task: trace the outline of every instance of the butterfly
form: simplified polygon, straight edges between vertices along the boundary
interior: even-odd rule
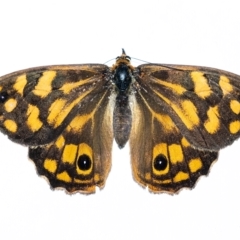
[[[175,193],[184,187],[193,188],[198,178],[207,174],[212,163],[217,159],[219,150],[230,144],[240,136],[240,76],[221,70],[205,67],[156,64],[145,64],[135,67],[131,65],[131,59],[123,50],[122,55],[116,58],[116,63],[111,67],[101,64],[64,65],[40,67],[19,71],[0,77],[0,128],[12,141],[29,146],[29,158],[35,163],[38,174],[46,177],[52,188],[62,188],[71,193],[77,192],[88,193],[95,193],[96,186],[103,189],[111,166],[111,152],[114,138],[120,149],[129,141],[130,145],[133,177],[137,183],[153,192],[162,192]]]

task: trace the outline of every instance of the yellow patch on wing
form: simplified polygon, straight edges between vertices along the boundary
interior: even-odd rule
[[[65,83],[60,89],[61,90],[65,93],[63,94],[69,94],[70,92],[78,87],[87,83],[89,83],[90,79],[89,77],[88,79],[82,80],[80,80],[76,82]]]
[[[178,182],[183,181],[189,179],[189,174],[181,171],[180,172],[179,171],[173,179],[174,182]]]
[[[154,182],[152,183],[161,184],[167,184],[172,183],[172,180],[170,179],[166,179],[162,180],[156,179],[152,178],[154,179],[150,179]],[[159,192],[159,188],[157,186],[156,188],[154,187],[149,188],[153,190],[155,189],[156,192]]]
[[[62,99],[58,99],[54,101],[51,105],[48,111],[49,113],[48,118],[47,116],[47,120],[49,124],[53,124],[56,118],[65,106],[66,104],[66,100]]]
[[[63,172],[56,175],[56,177],[57,179],[65,182],[71,182],[72,180],[72,179],[66,171]]]
[[[99,174],[95,174],[94,177],[94,182],[98,183],[99,182],[101,178]]]
[[[145,179],[149,181],[150,181],[152,177],[151,178],[151,174],[152,173],[148,172],[146,173],[145,174]]]
[[[207,112],[208,119],[204,122],[204,126],[207,131],[211,134],[212,134],[216,133],[219,129],[220,128],[220,124],[219,115],[218,106],[214,106],[216,107],[209,107],[208,111]]]
[[[152,113],[155,118],[164,126],[164,130],[171,131],[174,129],[176,129],[176,127],[174,123],[171,118],[167,115],[161,114],[159,114],[151,110]]]
[[[65,140],[63,136],[61,135],[60,135],[55,143],[55,145],[59,150],[63,148],[65,144]]]
[[[79,154],[78,154],[79,156],[85,154],[91,159],[93,158],[93,153],[92,149],[89,145],[85,143],[81,143],[79,146]]]
[[[239,132],[240,128],[240,121],[236,120],[238,121],[234,121],[229,124],[229,131],[233,134],[235,134]]]
[[[169,131],[173,131],[171,130],[176,129],[176,127],[174,123],[171,118],[167,115],[163,114],[160,114],[156,112],[150,107],[148,103],[141,94],[140,94],[146,105],[151,113],[153,117],[154,118],[155,118],[164,126],[164,130]],[[137,112],[137,110],[134,111]],[[137,104],[136,105],[137,107]],[[137,127],[137,124],[136,125]]]
[[[161,94],[159,92],[155,91],[154,92],[161,98],[169,105],[170,105],[173,110],[174,110],[181,120],[189,130],[191,130],[196,126],[199,124],[200,120],[198,116],[197,110],[194,104],[189,100],[185,100],[181,102],[181,107],[177,105]]]
[[[168,146],[168,147],[170,158],[171,163],[176,164],[177,162],[181,162],[185,159],[184,158],[181,145],[177,144],[172,144]]]
[[[181,141],[182,146],[186,147],[190,146],[190,144],[184,136]]]
[[[180,85],[178,84],[171,83],[169,82],[157,79],[156,83],[159,83],[157,84],[162,85],[170,89],[174,92],[181,95],[182,94],[186,91],[186,89]]]
[[[39,118],[40,110],[39,111],[38,107],[34,106],[35,105],[28,104],[27,116],[28,116],[27,120],[27,124],[30,129],[34,132],[38,131],[41,128],[43,124],[40,120]]]
[[[52,89],[51,85],[53,80],[55,79],[56,75],[56,71],[45,71],[41,77],[39,78],[38,83],[33,91],[34,94],[42,98],[46,97],[52,90]]]
[[[181,101],[183,102],[181,103],[185,118],[188,118],[186,119],[190,120],[191,124],[191,128],[189,129],[192,129],[194,125],[195,126],[199,124],[200,120],[198,116],[197,110],[194,104],[189,100],[183,100],[185,101]]]
[[[65,145],[62,156],[62,161],[66,163],[66,162],[71,164],[75,164],[74,163],[76,159],[78,148],[78,146],[73,144],[68,144],[66,145]]]
[[[52,173],[55,173],[57,169],[57,161],[53,159],[45,159],[43,165],[45,169]]]
[[[230,84],[230,80],[225,76],[221,75],[220,77],[219,84],[224,95],[231,93],[233,89],[232,85]]]
[[[232,111],[236,114],[239,114],[240,112],[240,103],[236,100],[231,100],[230,103],[230,107]]]
[[[198,170],[202,168],[203,164],[202,166],[202,162],[200,158],[194,158],[196,159],[192,159],[190,160],[188,166],[189,164],[189,168],[192,173],[194,173],[198,171]]]
[[[162,184],[167,184],[172,183],[172,180],[170,179],[167,179],[163,180],[158,181]]]
[[[196,71],[192,71],[194,72],[191,72],[191,77],[194,83],[194,92],[200,97],[204,99],[210,96],[212,93],[210,86],[209,86],[207,78],[205,77],[203,72]]]
[[[11,98],[4,103],[4,107],[7,112],[12,112],[15,108],[17,105],[17,101],[15,99]]]
[[[56,128],[61,125],[63,121],[73,108],[87,95],[92,91],[90,90],[83,93],[81,93],[79,97],[69,103],[65,102],[67,101],[63,99],[58,99],[52,103],[52,104],[49,109],[49,115],[47,119],[48,123],[55,126],[53,127]]]
[[[105,97],[104,94],[103,96],[95,107],[89,114],[79,115],[75,116],[73,119],[69,124],[66,129],[69,132],[71,132],[79,134],[81,131],[83,127],[88,121],[92,119],[96,111],[101,104],[102,99]],[[109,120],[110,122],[111,120],[111,118],[109,119],[110,116],[107,116]],[[105,113],[108,114],[108,112]]]
[[[9,131],[13,133],[17,132],[17,125],[15,121],[7,119],[7,120],[4,121],[3,124],[5,128]]]
[[[23,91],[27,82],[26,74],[24,74],[19,76],[18,76],[16,80],[14,86],[13,84],[13,88],[22,96],[23,95]]]
[[[83,179],[73,178],[73,180],[75,183],[84,184],[82,183],[86,184],[90,184],[89,185],[93,184],[93,178],[92,180],[92,178],[88,179]],[[87,189],[87,191],[88,193],[90,188],[91,190],[92,188],[90,185]],[[95,190],[95,186],[93,185],[93,190],[94,188]]]
[[[79,116],[81,115],[79,115],[74,118],[73,119],[67,127],[67,131],[71,131],[75,133],[77,133],[81,132],[82,127],[92,118],[95,111],[94,111],[89,114]]]

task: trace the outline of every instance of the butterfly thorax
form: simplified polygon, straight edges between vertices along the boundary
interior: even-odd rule
[[[126,93],[127,90],[128,92],[128,89],[131,83],[132,78],[131,77],[128,66],[124,64],[122,64],[117,67],[114,77],[114,80],[115,84],[118,89],[119,93],[122,94]]]
[[[113,116],[113,121],[114,137],[117,143],[120,148],[124,147],[129,138],[132,124],[132,113],[129,104],[129,89],[131,85],[133,79],[132,74],[133,67],[130,63],[130,59],[124,52],[121,56],[117,58],[116,64],[112,67],[113,75],[113,81],[116,87],[115,88],[116,94],[116,98]]]

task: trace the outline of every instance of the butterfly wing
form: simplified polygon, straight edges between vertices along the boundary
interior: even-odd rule
[[[134,179],[141,185],[149,188],[152,192],[168,192],[173,193],[184,187],[192,188],[199,177],[207,174],[211,165],[217,158],[218,153],[214,151],[199,150],[191,145],[174,123],[170,116],[162,112],[161,108],[155,113],[150,107],[151,103],[149,99],[146,101],[142,95],[138,94],[136,96],[136,102],[133,106],[133,125],[130,138],[131,158]]]
[[[178,127],[190,143],[196,147],[208,150],[218,150],[230,144],[240,136],[240,76],[227,72],[210,68],[186,66],[170,66],[146,65],[140,67],[143,77],[139,79],[144,87],[147,84],[153,100],[156,104],[152,107],[155,113],[159,105],[166,110],[173,120],[174,124]]]
[[[113,138],[111,129],[108,124],[111,123],[111,112],[109,111],[108,100],[105,98],[102,103],[102,107],[97,109],[97,112],[92,116],[90,116],[87,122],[83,119],[87,117],[80,114],[76,115],[59,137],[51,143],[44,146],[30,147],[29,156],[36,164],[38,173],[47,177],[50,183],[53,188],[61,187],[65,189],[70,193],[78,191],[89,193],[95,192],[95,186],[103,187],[111,166],[111,151]],[[103,110],[105,104],[108,109]]]
[[[207,173],[211,164],[217,157],[217,152],[223,147],[232,143],[240,135],[240,77],[227,72],[209,68],[188,66],[160,65],[148,64],[137,67],[134,78],[136,79],[135,85],[136,93],[132,98],[133,104],[133,129],[130,139],[133,171],[134,177],[141,184],[156,192],[161,191],[176,192],[182,187],[192,187],[198,178],[200,176]],[[140,146],[139,151],[136,146]]]
[[[109,99],[111,91],[111,84],[107,76],[109,70],[106,65],[90,65],[54,66],[29,69],[7,75],[0,78],[0,128],[5,133],[14,141],[30,146],[29,156],[36,163],[38,174],[46,176],[49,180],[52,187],[65,187],[69,192],[78,191],[82,191],[87,193],[94,192],[96,185],[103,186],[110,168],[111,162],[111,150],[113,139],[111,124],[112,120],[112,114],[111,103]]]

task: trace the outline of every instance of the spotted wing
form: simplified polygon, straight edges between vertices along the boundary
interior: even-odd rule
[[[91,109],[91,107],[96,109],[96,112],[92,112],[88,114],[77,114],[56,140],[44,146],[30,147],[29,156],[35,163],[39,174],[47,177],[52,188],[56,188],[60,187],[65,189],[70,193],[79,191],[85,193],[91,193],[95,192],[95,187],[99,186],[101,189],[104,185],[111,166],[111,153],[113,138],[111,126],[112,120],[110,103],[108,98],[103,97],[101,104],[101,108],[96,108],[94,101],[87,106]]]
[[[96,185],[103,186],[107,176],[111,163],[111,150],[113,138],[111,121],[111,105],[109,99],[111,91],[111,84],[108,75],[108,67],[104,65],[69,65],[67,66],[54,66],[29,69],[7,75],[0,78],[0,129],[14,141],[31,146],[30,147],[29,157],[35,162],[39,174],[46,176],[49,180],[52,187],[63,187],[70,192],[76,191],[93,192]]]
[[[150,64],[139,66],[137,69],[134,76],[136,80],[134,84],[136,91],[135,97],[133,97],[133,128],[130,139],[133,171],[135,179],[141,184],[148,187],[153,191],[157,192],[162,191],[175,192],[184,187],[192,187],[198,178],[200,176],[207,173],[211,164],[217,157],[217,152],[223,147],[230,144],[239,137],[240,123],[240,77],[236,75],[223,71],[209,68],[185,66],[163,66]]]
[[[217,151],[222,148],[230,144],[240,136],[240,76],[224,71],[210,68],[185,66],[173,66],[144,65],[139,68],[141,76],[138,80],[142,87],[141,92],[145,89],[151,92],[145,98],[151,98],[151,102],[156,103],[150,105],[154,113],[158,113],[160,108],[162,112],[167,113],[181,132],[192,145],[199,149],[213,150]]]
[[[35,145],[44,144],[50,142],[58,136],[78,112],[81,109],[87,109],[87,105],[91,101],[99,102],[107,90],[108,81],[104,79],[105,73],[108,69],[105,65],[75,65],[71,66],[54,66],[29,69],[13,73],[0,78],[0,129],[9,136],[12,140],[29,145]]]

